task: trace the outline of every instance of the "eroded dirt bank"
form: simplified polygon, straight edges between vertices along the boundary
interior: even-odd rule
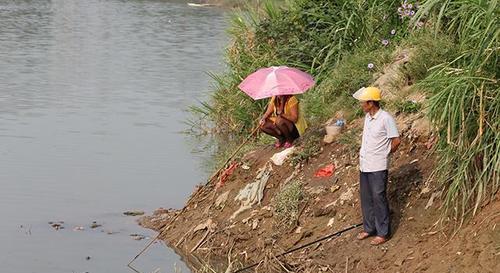
[[[340,236],[286,256],[278,261],[268,257],[361,222],[357,152],[361,129],[361,120],[351,122],[338,140],[331,144],[321,144],[321,149],[306,162],[294,165],[291,158],[281,166],[268,162],[271,156],[280,151],[272,147],[263,147],[243,157],[223,186],[202,188],[190,207],[171,224],[162,239],[170,246],[187,257],[196,257],[222,266],[218,270],[224,272],[228,261],[232,263],[233,269],[263,260],[254,272],[385,272],[461,272],[465,273],[484,272],[500,272],[500,233],[497,226],[500,214],[498,198],[483,208],[479,215],[453,235],[451,231],[452,221],[439,223],[440,192],[429,177],[436,163],[432,151],[433,138],[429,131],[421,126],[423,122],[414,116],[397,117],[404,143],[392,158],[388,190],[392,219],[392,239],[385,244],[375,247],[369,245],[369,241],[357,241],[354,236],[361,230],[357,229],[345,233]],[[246,185],[255,181],[257,174],[267,167],[269,175],[260,203],[236,215],[241,203],[234,199]],[[277,212],[278,197],[289,183],[299,183],[301,194],[293,222],[286,224]],[[141,219],[141,225],[156,230],[168,223],[179,211],[158,209],[154,214]],[[315,171],[329,164],[334,164],[336,170],[332,176],[323,178],[314,177]],[[304,145],[298,145],[296,152],[301,152]]]

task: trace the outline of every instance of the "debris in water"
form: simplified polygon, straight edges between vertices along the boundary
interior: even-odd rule
[[[148,239],[149,238],[145,236],[140,234],[130,234],[130,237],[132,237],[132,239],[139,241],[144,239]]]
[[[92,258],[89,256],[88,256],[84,259],[89,260]]]
[[[97,222],[95,221],[93,221],[90,227],[92,229],[94,229],[103,226],[101,224],[97,224]]]
[[[83,231],[84,229],[84,227],[80,226],[78,226],[74,228],[73,231]]]
[[[123,213],[124,215],[129,216],[140,216],[145,214],[145,212],[144,211],[140,211],[136,210],[137,211],[127,211]]]
[[[56,230],[64,229],[64,225],[63,227],[64,221],[54,222],[50,221],[52,222],[48,222],[49,224],[50,225]]]

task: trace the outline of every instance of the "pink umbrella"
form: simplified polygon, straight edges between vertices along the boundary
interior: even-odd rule
[[[313,77],[306,73],[297,69],[284,66],[263,68],[258,70],[250,75],[240,83],[239,88],[255,100],[281,95],[291,95],[304,93],[315,84]]]

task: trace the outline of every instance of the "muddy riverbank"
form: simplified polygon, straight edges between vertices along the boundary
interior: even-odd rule
[[[461,272],[495,272],[499,271],[498,256],[499,233],[497,228],[499,203],[497,199],[485,207],[479,216],[452,237],[453,222],[439,223],[440,192],[430,176],[436,164],[432,150],[433,136],[418,126],[421,122],[413,116],[398,116],[398,126],[403,129],[403,144],[393,157],[388,192],[391,208],[393,236],[388,243],[376,247],[370,246],[368,241],[359,241],[354,238],[359,229],[347,232],[340,236],[289,255],[279,261],[268,258],[286,250],[312,241],[361,221],[357,163],[357,143],[361,129],[361,120],[352,121],[343,134],[347,139],[329,144],[321,144],[320,150],[306,163],[294,165],[289,160],[279,167],[268,161],[278,150],[270,146],[263,147],[246,155],[239,161],[236,169],[222,186],[201,188],[199,193],[188,208],[167,229],[162,239],[169,245],[185,256],[197,257],[204,261],[225,260],[223,268],[230,260],[234,269],[254,262],[263,261],[255,270],[259,272],[279,272],[286,268],[292,272]],[[262,202],[238,214],[241,204],[235,198],[245,186],[256,181],[263,168],[269,168],[269,179],[266,183]],[[288,185],[298,182],[303,196],[297,201],[298,214],[293,223],[285,225],[281,216],[279,198]],[[143,226],[157,230],[169,222],[180,211],[159,209],[153,215],[142,218],[140,222]],[[321,178],[315,177],[317,170],[329,164],[334,164],[335,170],[333,176]],[[215,268],[222,263],[212,262]]]

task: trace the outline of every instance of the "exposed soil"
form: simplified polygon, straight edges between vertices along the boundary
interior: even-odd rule
[[[369,240],[358,241],[355,237],[360,228],[349,231],[339,236],[286,256],[278,261],[269,257],[361,222],[359,195],[358,151],[356,142],[359,137],[361,123],[358,119],[350,124],[345,134],[352,134],[352,142],[342,144],[338,141],[331,144],[323,144],[321,152],[300,166],[292,166],[289,162],[281,166],[274,166],[261,204],[239,215],[231,222],[230,217],[241,206],[233,199],[245,185],[254,181],[257,172],[277,150],[272,147],[264,147],[247,155],[222,187],[215,189],[211,186],[202,189],[187,209],[168,227],[162,239],[197,268],[200,260],[209,261],[219,271],[224,272],[230,257],[234,269],[263,260],[262,264],[248,272],[286,272],[284,268],[292,272],[434,272],[473,273],[500,272],[500,234],[498,225],[500,217],[499,196],[483,208],[475,218],[464,225],[454,234],[454,221],[440,222],[440,196],[435,182],[429,178],[436,163],[430,145],[432,137],[412,129],[412,124],[399,124],[403,129],[403,142],[397,153],[393,156],[389,177],[388,193],[392,217],[392,239],[380,246],[370,246]],[[285,181],[295,170],[303,186],[306,198],[300,204],[300,214],[296,225],[288,227],[277,224],[272,200],[282,188]],[[179,211],[159,209],[153,215],[141,218],[141,225],[156,230],[168,223]],[[333,162],[336,166],[335,175],[327,178],[315,178],[314,173],[320,168]],[[215,201],[220,195],[229,192],[227,202],[216,208]],[[398,121],[405,123],[408,119],[400,117]],[[194,231],[196,226],[205,223],[199,230]]]

